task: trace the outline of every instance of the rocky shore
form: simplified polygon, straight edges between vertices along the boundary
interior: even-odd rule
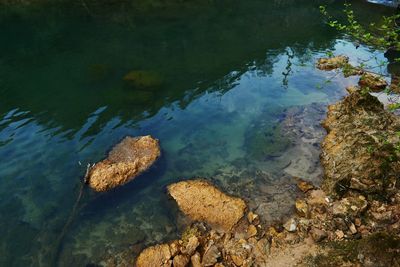
[[[366,92],[365,88],[386,88],[382,84],[387,82],[380,77],[372,77],[368,74],[357,72],[361,77],[359,85],[347,88],[349,94],[344,99],[329,107],[327,117],[322,124],[328,133],[322,144],[321,162],[324,169],[324,179],[320,188],[297,177],[297,185],[302,194],[293,204],[296,212],[290,219],[271,226],[265,222],[240,199],[226,194],[213,185],[200,179],[184,181],[168,186],[168,192],[184,215],[191,219],[192,223],[182,234],[180,239],[144,249],[136,259],[130,258],[116,263],[112,261],[106,262],[107,266],[131,266],[134,262],[136,267],[151,266],[220,266],[400,266],[400,192],[398,183],[400,170],[400,119],[386,110],[376,97]],[[349,63],[345,56],[337,58],[320,60],[318,68],[331,70]]]

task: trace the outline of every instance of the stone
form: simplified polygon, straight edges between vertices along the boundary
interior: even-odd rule
[[[298,188],[304,193],[305,193],[315,188],[314,187],[311,183],[310,183],[300,179],[299,180],[297,183]]]
[[[256,214],[250,211],[247,215],[248,222],[251,224],[253,223],[257,225],[258,223],[259,225],[259,216]]]
[[[344,198],[339,201],[335,202],[334,202],[332,210],[333,215],[335,216],[346,217],[350,216],[354,217],[358,216],[364,212],[367,208],[368,202],[365,200],[361,199],[357,197],[347,197],[349,198]]]
[[[253,237],[257,235],[257,229],[254,225],[250,225],[247,230],[247,238],[249,238]]]
[[[207,182],[202,180],[188,180],[169,185],[168,188],[169,194],[174,198],[182,212],[193,220],[204,221],[213,226],[220,228],[225,231],[229,231],[244,215],[246,208],[246,204],[242,199],[229,196],[223,193],[214,186]]]
[[[176,256],[180,251],[180,248],[179,241],[177,240],[174,241],[169,244],[169,246],[170,252],[172,257]]]
[[[162,244],[160,245],[152,246],[147,248],[141,252],[137,259],[136,263],[136,267],[161,266],[165,267],[167,266],[171,266],[171,260],[170,262],[171,256],[170,250],[168,244]]]
[[[123,77],[124,82],[128,85],[139,89],[147,89],[156,88],[163,84],[163,79],[161,75],[160,76],[157,72],[142,70],[132,70]]]
[[[321,58],[317,60],[317,68],[321,70],[331,70],[343,67],[344,65],[348,63],[349,59],[348,57],[341,55],[337,56],[328,58]]]
[[[322,144],[321,162],[325,172],[325,176],[322,187],[326,193],[335,197],[340,197],[350,190],[354,190],[364,194],[379,194],[388,198],[395,192],[395,182],[400,171],[400,161],[397,157],[390,164],[386,164],[387,160],[394,152],[392,144],[399,143],[400,137],[396,134],[400,126],[400,118],[385,110],[383,105],[376,97],[358,90],[354,90],[341,101],[328,107],[328,113],[323,125],[328,133]],[[385,177],[385,183],[383,183],[382,177]],[[381,136],[386,136],[382,140]]]
[[[350,232],[353,234],[353,235],[357,233],[357,230],[354,224],[352,222],[349,227]]]
[[[189,256],[185,255],[178,255],[174,257],[173,262],[173,267],[184,267],[188,266],[188,265],[190,261],[190,260]]]
[[[344,234],[342,230],[336,230],[335,233],[337,238],[339,239],[343,239],[344,238]]]
[[[379,92],[385,89],[388,85],[388,84],[385,79],[381,76],[373,73],[365,72],[360,78],[358,84],[361,88],[368,88],[373,92]]]
[[[244,259],[239,255],[231,255],[231,258],[233,262],[236,266],[242,266],[245,260],[246,259]]]
[[[314,227],[310,230],[310,234],[314,241],[316,242],[320,242],[326,238],[328,237],[326,236],[328,236],[326,232],[322,230],[315,227]]]
[[[202,267],[201,262],[201,258],[199,253],[197,251],[191,258],[191,263],[193,267]]]
[[[288,232],[295,232],[297,229],[297,224],[296,220],[292,218],[293,219],[288,220],[283,226]]]
[[[196,236],[192,236],[190,237],[189,238],[186,246],[183,250],[182,248],[182,253],[186,254],[190,256],[193,255],[200,243],[199,242],[198,238]]]
[[[158,140],[150,136],[142,136],[138,137],[126,137],[112,149],[107,158],[103,160],[91,167],[86,178],[86,181],[92,189],[98,192],[106,191],[125,184],[132,180],[145,171],[158,159],[161,153]]]
[[[298,215],[302,217],[308,217],[309,212],[308,205],[306,201],[302,199],[297,199],[295,203],[295,207]]]
[[[212,243],[210,243],[206,248],[202,258],[201,266],[212,266],[217,263],[218,259],[221,255],[221,254],[217,247]]]

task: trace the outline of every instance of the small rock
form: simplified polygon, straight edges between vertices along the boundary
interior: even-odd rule
[[[191,258],[191,263],[193,267],[202,267],[201,262],[201,258],[199,253],[197,251]]]
[[[312,184],[300,179],[299,180],[297,183],[298,188],[304,193],[308,192],[310,190],[314,189],[314,186]]]
[[[174,257],[173,262],[173,267],[186,267],[189,263],[190,259],[189,256],[185,255],[178,255]]]
[[[220,251],[218,249],[213,243],[209,244],[205,250],[202,260],[202,266],[211,266],[217,263],[218,259],[221,255]]]
[[[335,202],[333,205],[333,215],[336,216],[344,217],[349,216],[357,216],[364,212],[366,209],[368,204],[366,200],[363,200],[359,198],[353,197],[347,197],[349,198],[344,198],[339,201],[340,202]]]
[[[147,248],[141,252],[137,259],[136,264],[137,267],[159,266],[171,266],[171,261],[170,263],[171,255],[170,250],[168,244],[163,244],[159,245],[153,246]]]
[[[190,256],[193,255],[193,254],[199,245],[199,241],[197,237],[195,236],[191,236],[189,239],[187,244],[185,248],[183,250],[182,248],[182,253],[186,254]]]
[[[172,257],[176,256],[180,251],[179,241],[175,240],[177,241],[174,241],[171,243],[169,245],[171,256]]]
[[[235,265],[238,266],[242,266],[245,259],[244,259],[239,255],[231,255],[231,258]]]
[[[248,222],[251,224],[253,223],[257,225],[259,222],[259,216],[256,214],[250,211],[247,215]]]
[[[361,222],[362,223],[360,218],[356,218],[355,220],[355,224],[357,227],[361,226]]]
[[[299,216],[304,217],[308,217],[309,212],[308,205],[306,201],[301,199],[297,199],[295,203],[296,210]]]
[[[311,236],[315,242],[319,242],[323,240],[328,236],[326,232],[317,228],[313,227],[310,231]]]
[[[344,234],[342,230],[336,230],[335,233],[338,239],[343,239],[344,238]]]
[[[257,235],[257,229],[254,225],[250,225],[247,230],[247,238],[249,238],[253,237]]]
[[[297,224],[295,220],[296,219],[291,218],[293,219],[288,220],[283,226],[288,232],[295,232],[297,229]]]
[[[357,230],[354,224],[352,222],[351,225],[349,227],[350,231],[352,234],[356,234],[357,232]]]

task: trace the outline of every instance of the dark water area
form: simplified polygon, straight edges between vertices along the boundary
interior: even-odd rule
[[[309,1],[251,1],[209,1],[177,2],[145,1],[141,3],[117,2],[102,4],[92,1],[79,3],[21,7],[1,7],[0,16],[0,266],[84,266],[90,263],[99,264],[108,258],[128,249],[135,251],[144,246],[174,238],[185,223],[166,193],[165,186],[173,182],[198,177],[210,180],[227,192],[243,198],[268,222],[281,219],[292,211],[291,201],[296,195],[293,177],[297,176],[318,184],[322,174],[318,161],[319,143],[324,133],[318,122],[324,117],[326,105],[344,96],[344,86],[352,81],[331,73],[315,70],[314,61],[328,51],[349,54],[352,61],[383,56],[364,47],[356,48],[350,41],[325,25],[318,9],[320,4],[329,4],[331,11],[339,15],[343,2]],[[126,186],[104,194],[96,194],[87,189],[78,212],[58,251],[57,241],[75,202],[87,164],[102,160],[111,147],[127,135],[144,135],[149,134],[160,140],[163,156],[152,169]],[[389,8],[354,0],[353,6],[362,19],[377,20],[380,16],[394,12]],[[52,261],[59,252],[57,262]]]

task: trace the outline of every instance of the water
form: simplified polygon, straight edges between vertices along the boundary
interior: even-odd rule
[[[2,8],[0,12],[0,225],[0,266],[51,266],[57,249],[57,240],[75,202],[86,165],[102,159],[110,148],[125,136],[151,134],[161,141],[163,156],[151,170],[128,185],[107,194],[96,194],[86,189],[80,209],[62,244],[57,264],[61,266],[84,266],[90,263],[98,263],[125,251],[135,254],[144,246],[175,238],[186,222],[165,192],[166,185],[179,180],[200,177],[212,181],[227,192],[244,198],[262,217],[266,223],[283,218],[292,212],[291,202],[297,195],[292,176],[298,176],[318,184],[321,179],[318,144],[324,133],[319,124],[324,115],[326,104],[338,100],[344,93],[344,86],[353,80],[335,76],[330,84],[324,82],[335,74],[319,71],[314,68],[315,59],[330,50],[351,55],[352,61],[369,58],[373,53],[364,47],[357,49],[348,41],[324,25],[317,8],[325,1],[202,1],[162,4],[157,1],[144,1],[139,4],[115,3],[107,6],[93,2],[74,5],[19,8]],[[390,9],[357,1],[353,4],[361,16],[373,20],[383,14],[390,14]],[[136,82],[123,81],[128,72],[136,78]],[[331,7],[335,13],[343,7],[338,3]]]

